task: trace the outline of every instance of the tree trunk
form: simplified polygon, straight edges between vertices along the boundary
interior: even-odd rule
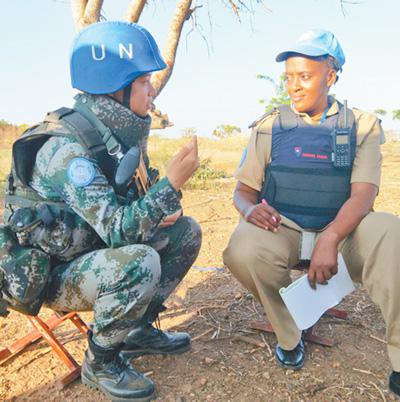
[[[138,22],[145,5],[147,4],[147,0],[131,0],[130,4],[129,4],[127,12],[125,17],[128,21],[136,23]]]
[[[86,8],[87,0],[71,0],[71,6],[73,19],[76,31],[78,31],[81,29],[80,22],[83,18],[85,9]]]
[[[99,21],[100,17],[103,0],[71,0],[72,13],[75,25],[77,31],[79,31],[83,28],[95,22]]]
[[[190,7],[192,3],[192,0],[180,0],[177,5],[175,13],[171,22],[167,42],[166,51],[163,53],[164,59],[167,64],[167,68],[153,75],[152,82],[156,92],[156,96],[160,93],[168,81],[172,73],[175,61],[176,53],[180,38],[184,23],[191,16]]]

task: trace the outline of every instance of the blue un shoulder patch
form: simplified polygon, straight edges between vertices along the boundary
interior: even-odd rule
[[[67,174],[70,182],[74,185],[78,187],[84,187],[90,184],[93,180],[95,176],[95,168],[92,162],[82,157],[76,157],[69,162],[67,168]]]
[[[242,167],[243,164],[247,156],[247,148],[243,151],[239,164],[239,168]]]

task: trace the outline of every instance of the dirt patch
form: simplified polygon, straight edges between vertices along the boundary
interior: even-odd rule
[[[363,289],[359,289],[344,300],[341,306],[349,315],[347,321],[323,317],[317,325],[317,334],[336,340],[336,346],[328,348],[307,343],[307,360],[304,368],[297,373],[277,367],[272,353],[276,342],[274,335],[261,333],[250,329],[250,321],[266,319],[261,307],[236,281],[222,266],[221,253],[238,219],[231,200],[234,182],[229,180],[208,191],[185,191],[184,211],[202,224],[204,238],[201,253],[195,265],[203,269],[192,269],[178,289],[168,301],[168,309],[161,317],[161,328],[188,331],[193,339],[192,350],[182,355],[170,357],[145,357],[135,360],[134,365],[156,382],[159,401],[173,402],[194,401],[250,401],[362,401],[397,400],[387,389],[387,376],[390,370],[384,338],[384,324],[379,310],[370,300]],[[107,401],[100,392],[88,389],[78,381],[62,390],[58,389],[56,380],[66,371],[56,356],[45,343],[41,342],[28,348],[24,352],[0,365],[0,399],[6,401]],[[389,156],[386,161],[387,174],[377,204],[378,208],[399,214],[399,177],[393,168],[394,162]],[[0,320],[0,345],[8,345],[30,330],[28,321],[21,315],[12,312],[9,318]],[[65,325],[58,330],[59,336],[73,356],[81,363],[87,342],[74,331],[71,325]],[[91,314],[87,313],[81,315],[88,322],[91,318]],[[43,310],[44,317],[51,311]]]

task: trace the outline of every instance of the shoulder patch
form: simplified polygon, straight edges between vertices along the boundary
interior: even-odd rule
[[[239,168],[242,167],[243,164],[247,156],[247,148],[243,151],[239,164]]]
[[[74,185],[78,187],[84,187],[90,184],[93,180],[95,176],[95,168],[92,162],[82,157],[76,157],[69,162],[67,168],[67,174],[70,182]]]

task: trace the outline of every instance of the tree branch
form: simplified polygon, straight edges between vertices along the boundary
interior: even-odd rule
[[[125,19],[129,21],[134,23],[138,22],[142,12],[144,8],[147,3],[147,0],[132,0],[129,5],[126,14]]]
[[[87,25],[91,24],[95,22],[98,22],[100,18],[101,10],[103,4],[103,0],[88,0],[87,5],[85,11],[84,18],[87,23]]]
[[[176,6],[176,10],[170,25],[167,42],[166,51],[163,53],[164,59],[167,64],[167,68],[153,75],[152,82],[156,92],[156,96],[160,93],[168,81],[172,73],[175,61],[176,54],[180,38],[185,21],[191,17],[191,8],[192,0],[180,0]]]
[[[103,0],[71,0],[71,4],[73,17],[77,32],[86,26],[98,21],[100,20],[101,9],[103,4]]]
[[[83,18],[85,10],[87,4],[87,0],[71,0],[71,6],[73,19],[75,26],[76,30],[79,31],[82,27],[80,26],[80,22]]]

